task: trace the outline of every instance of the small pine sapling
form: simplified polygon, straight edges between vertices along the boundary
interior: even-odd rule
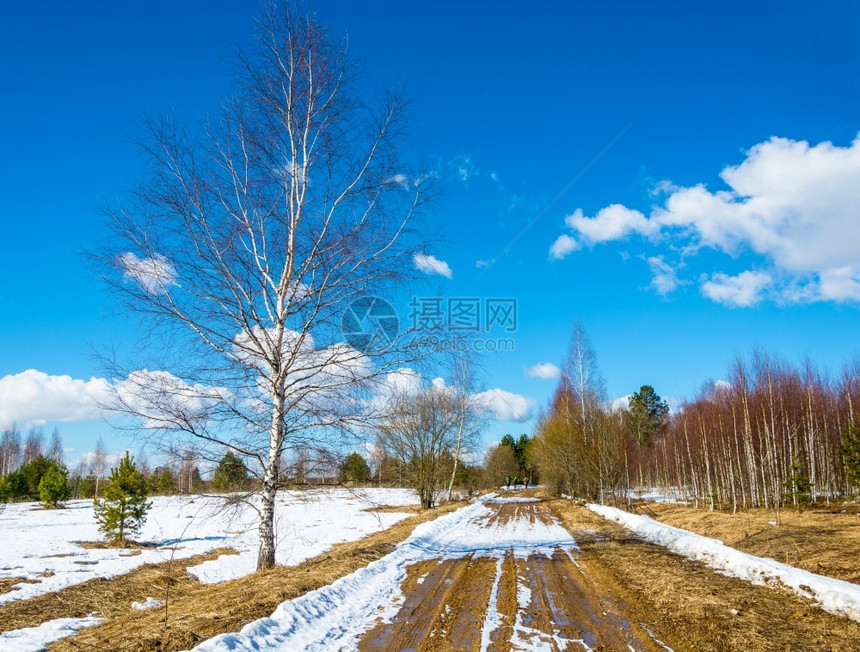
[[[68,472],[65,466],[60,463],[52,461],[46,472],[42,476],[38,486],[39,496],[45,509],[56,509],[61,507],[61,503],[71,497],[72,491],[68,481]]]
[[[796,510],[799,514],[804,507],[809,505],[812,501],[812,490],[814,485],[810,481],[809,476],[805,473],[799,460],[795,457],[790,468],[791,474],[789,478],[784,484],[787,490],[786,499],[793,501]]]
[[[151,503],[146,502],[146,480],[134,464],[134,458],[126,454],[118,466],[112,469],[103,493],[103,498],[95,500],[95,516],[100,530],[109,540],[119,543],[125,543],[129,535],[138,533],[144,522]]]
[[[843,441],[840,445],[840,453],[842,454],[846,470],[846,474],[849,486],[860,487],[860,427],[850,425]]]

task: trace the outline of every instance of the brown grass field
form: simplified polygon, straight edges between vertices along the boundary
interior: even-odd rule
[[[757,556],[766,557],[819,574],[860,584],[860,505],[837,505],[814,507],[797,513],[793,510],[782,510],[778,515],[771,510],[758,509],[735,513],[728,511],[712,511],[674,504],[639,503],[634,506],[637,513],[645,514],[669,525],[721,540],[727,545]]]
[[[578,541],[582,549],[580,562],[585,568],[610,579],[618,591],[616,600],[624,604],[663,641],[678,652],[685,650],[818,650],[847,651],[860,650],[860,623],[827,613],[786,589],[756,586],[744,581],[719,574],[699,563],[687,560],[658,546],[642,542],[621,526],[610,522],[569,500],[553,500],[549,505]]]

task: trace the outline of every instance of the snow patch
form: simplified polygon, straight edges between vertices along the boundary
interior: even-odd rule
[[[664,524],[645,516],[633,514],[613,507],[589,504],[590,510],[631,530],[648,542],[663,546],[687,558],[703,562],[708,566],[726,575],[749,581],[755,584],[768,586],[776,584],[787,586],[800,596],[817,600],[819,607],[828,612],[845,616],[860,623],[860,585],[816,574],[769,559],[748,554],[727,546],[723,542]]]
[[[0,578],[21,577],[35,582],[16,585],[17,589],[0,595],[0,605],[48,593],[95,578],[108,578],[127,573],[146,563],[160,563],[207,553],[221,547],[237,549],[239,555],[226,555],[190,568],[189,572],[208,584],[248,575],[256,569],[258,538],[254,505],[242,503],[225,510],[225,496],[174,496],[151,498],[153,504],[138,540],[149,544],[133,556],[128,549],[84,549],[79,542],[100,540],[91,500],[70,501],[62,510],[35,509],[33,503],[9,504],[0,514],[0,548],[3,552]],[[403,506],[417,503],[416,493],[412,490],[368,488],[359,490],[279,491],[276,506],[277,543],[276,564],[295,565],[331,549],[334,544],[358,539],[391,526],[411,514],[367,512],[368,508],[380,505]]]
[[[496,493],[490,493],[484,495],[479,498],[480,501],[493,504],[514,503],[532,503],[539,502],[540,498],[515,496],[501,496]]]
[[[34,652],[44,650],[48,644],[73,635],[80,629],[97,625],[102,622],[102,619],[90,615],[83,618],[62,618],[49,621],[38,626],[13,630],[0,634],[0,650],[14,650],[18,652]]]
[[[137,610],[148,610],[159,607],[164,605],[164,601],[151,597],[147,597],[144,602],[139,602],[135,601],[130,604],[131,608]]]
[[[487,652],[491,644],[491,634],[501,626],[502,622],[501,615],[498,610],[498,595],[502,571],[503,557],[497,558],[496,572],[487,607],[484,621],[481,632],[481,652]]]

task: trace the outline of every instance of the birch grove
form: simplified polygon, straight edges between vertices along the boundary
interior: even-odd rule
[[[756,506],[777,509],[787,506],[798,507],[803,500],[829,502],[831,498],[851,493],[859,488],[850,486],[840,447],[851,425],[856,424],[856,407],[860,398],[860,364],[847,364],[837,378],[807,362],[800,366],[792,366],[769,355],[757,353],[748,361],[736,359],[728,380],[705,387],[695,399],[686,403],[672,419],[668,433],[649,447],[635,449],[636,463],[645,469],[642,485],[679,492],[710,508],[729,507],[736,510]],[[809,486],[807,490],[799,491],[799,479]]]
[[[795,367],[761,351],[747,359],[735,359],[727,380],[707,384],[695,398],[681,405],[655,436],[644,438],[636,414],[613,406],[605,397],[593,352],[580,325],[575,326],[570,352],[552,402],[538,426],[533,453],[542,478],[554,491],[599,501],[627,499],[638,489],[656,489],[665,494],[692,500],[698,506],[733,510],[761,507],[778,510],[787,506],[796,508],[856,492],[853,446],[847,443],[848,432],[857,427],[857,407],[860,403],[860,362],[848,363],[836,377],[807,362]]]

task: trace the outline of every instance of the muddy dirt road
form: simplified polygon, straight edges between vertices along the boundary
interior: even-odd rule
[[[381,623],[363,636],[359,644],[359,650],[506,650],[558,649],[660,650],[665,648],[612,597],[613,588],[605,586],[600,577],[587,573],[577,561],[579,550],[572,538],[557,535],[558,522],[542,502],[489,503],[493,515],[479,519],[475,526],[489,530],[494,544],[457,558],[435,558],[407,567],[407,578],[402,587],[404,603],[391,623]],[[525,530],[548,534],[540,542],[540,551],[530,552],[521,533]]]
[[[241,631],[217,636],[196,648],[207,652],[281,650],[439,651],[444,650],[676,650],[782,651],[787,650],[860,650],[860,623],[819,610],[811,601],[779,587],[758,586],[716,572],[635,537],[630,532],[570,500],[539,500],[534,492],[491,495],[420,525],[387,555],[326,586],[279,605],[272,616],[248,623]]]

